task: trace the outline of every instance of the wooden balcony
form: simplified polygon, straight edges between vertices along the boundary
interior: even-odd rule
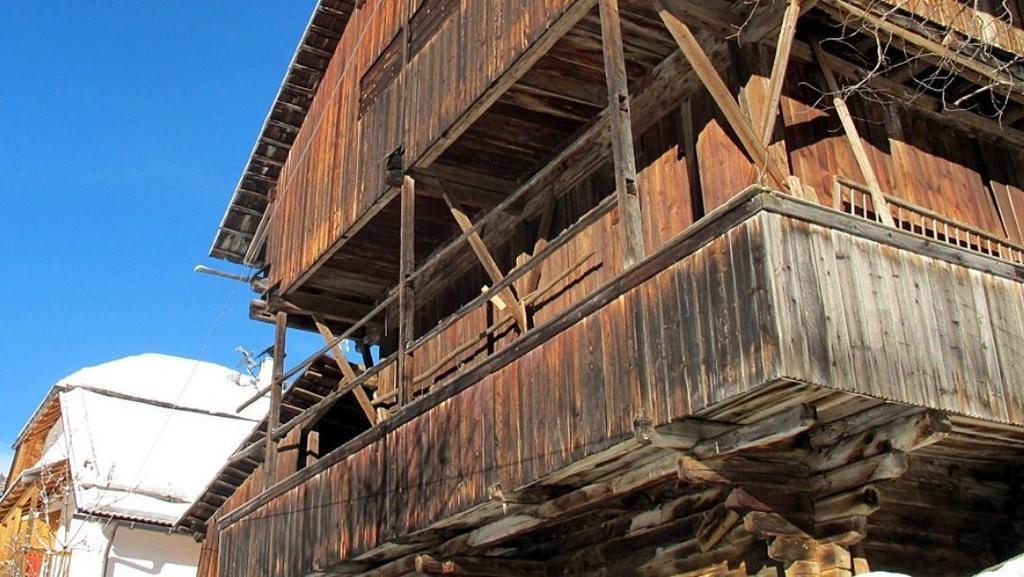
[[[722,431],[797,418],[796,431],[821,431],[868,408],[915,407],[941,411],[952,424],[928,453],[971,458],[995,469],[1012,466],[1024,447],[1024,309],[1024,268],[990,254],[785,196],[751,189],[718,208],[650,256],[412,402],[374,428],[238,506],[218,520],[221,575],[302,575],[327,569],[342,574],[406,574],[418,551],[437,550],[466,555],[504,542],[514,549],[517,537],[566,523],[603,502],[572,491],[594,492],[593,483],[609,478],[604,489],[613,500],[682,475],[675,447],[710,458],[742,449],[726,445]],[[687,426],[688,449],[663,440]]]

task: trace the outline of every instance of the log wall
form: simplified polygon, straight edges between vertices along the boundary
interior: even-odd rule
[[[1024,424],[1024,391],[1011,385],[1021,380],[1019,360],[1024,339],[1024,291],[1020,270],[980,256],[966,258],[958,250],[808,205],[759,196],[730,208],[688,234],[681,235],[633,272],[624,274],[596,297],[605,304],[532,350],[432,406],[351,451],[343,451],[322,470],[278,490],[220,532],[220,575],[295,575],[351,557],[404,534],[425,528],[485,501],[490,484],[513,490],[631,435],[633,419],[644,414],[658,423],[679,419],[768,383],[792,379],[991,420]]]

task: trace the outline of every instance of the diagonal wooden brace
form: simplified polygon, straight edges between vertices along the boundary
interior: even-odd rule
[[[355,387],[352,391],[357,401],[371,425],[376,425],[378,421],[377,414],[363,386],[361,385]],[[343,353],[336,344],[331,350],[330,354],[341,371],[343,378],[343,383],[350,383],[356,380],[357,376],[351,366],[346,359]],[[322,321],[319,317],[314,316],[313,320],[324,341],[327,343],[334,341],[335,337],[330,329]]]
[[[504,276],[477,232],[472,232],[468,238],[468,242],[494,284],[501,282]],[[526,311],[525,307],[508,286],[497,293],[510,309],[521,331],[525,332],[528,328]],[[472,224],[469,218],[463,210],[460,204],[449,195],[447,191],[442,188],[442,196],[455,220],[464,233],[471,230]]]
[[[665,0],[654,0],[654,5],[666,27],[677,43],[680,49],[722,112],[730,126],[736,134],[745,151],[757,166],[765,170],[770,182],[780,190],[788,189],[788,169],[781,166],[779,160],[770,155],[760,136],[753,127],[750,119],[743,111],[688,26],[681,20],[676,11],[666,7]],[[671,5],[671,0],[666,1]]]

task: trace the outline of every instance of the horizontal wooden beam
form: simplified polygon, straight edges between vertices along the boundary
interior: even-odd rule
[[[702,459],[725,456],[737,452],[765,446],[791,438],[811,428],[815,423],[817,418],[814,408],[809,405],[802,405],[764,418],[752,424],[740,426],[721,435],[700,441],[693,448],[693,454]]]
[[[948,436],[952,431],[952,426],[948,416],[938,411],[928,410],[881,424],[858,433],[849,435],[829,446],[819,448],[810,453],[806,461],[811,468],[820,471],[831,470],[854,460],[871,457],[887,451],[895,450],[909,453],[940,441]]]
[[[481,577],[543,577],[548,575],[548,570],[546,564],[539,561],[515,559],[500,557],[467,557],[439,558],[429,555],[418,555],[415,559],[416,572],[428,575],[459,575]]]

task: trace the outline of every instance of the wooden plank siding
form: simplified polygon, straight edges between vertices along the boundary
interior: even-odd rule
[[[944,410],[995,421],[1018,424],[1024,421],[1024,397],[1020,385],[1024,380],[1018,361],[1023,347],[1024,284],[796,220],[774,216],[764,220],[764,244],[783,247],[768,253],[773,296],[783,343],[781,351],[784,377]]]
[[[385,157],[404,145],[407,166],[448,130],[467,108],[577,0],[543,0],[497,3],[463,0],[444,17],[431,20],[426,16],[441,3],[428,0],[370,0],[354,13],[342,36],[313,105],[293,145],[278,182],[277,197],[279,205],[267,242],[272,282],[286,290],[346,234],[351,234],[353,225],[389,191],[385,179]],[[403,67],[400,53],[396,69],[381,74],[381,55],[391,62],[397,45],[403,45],[403,31],[412,17],[414,25],[425,20],[426,38],[418,37],[407,66]],[[360,98],[364,89],[371,91],[370,98]]]
[[[419,412],[359,444],[300,482],[290,483],[248,507],[220,531],[219,577],[303,575],[449,519],[487,501],[492,484],[513,491],[632,435],[634,418],[644,416],[657,425],[689,416],[765,385],[797,381],[994,421],[1024,425],[1024,374],[1020,365],[1024,335],[1024,273],[1017,267],[808,204],[771,195],[747,196],[728,204],[685,235],[678,235],[634,270],[619,274],[588,300],[604,303],[535,347],[434,403],[421,402]],[[634,330],[643,332],[642,349],[635,348]]]
[[[1024,173],[1016,168],[1019,154],[1000,144],[980,141],[951,128],[929,138],[924,119],[900,108],[888,115],[853,97],[849,104],[862,125],[858,128],[872,163],[887,193],[1011,240],[1024,229]],[[646,250],[652,253],[690,226],[702,214],[726,203],[754,180],[754,169],[706,95],[695,95],[685,104],[669,111],[637,138],[636,142]],[[778,131],[780,137],[772,153],[786,155],[793,174],[815,191],[820,204],[831,205],[833,185],[837,176],[860,178],[859,170],[836,119],[818,107],[818,94],[810,85],[824,83],[810,68],[794,62],[792,79],[782,99]],[[592,253],[577,271],[565,277],[534,304],[536,323],[554,317],[621,273],[619,248],[604,240],[618,234],[617,215],[613,212],[558,250],[539,267],[542,279],[553,278]],[[431,383],[451,378],[459,366],[469,366],[512,343],[516,335],[510,324],[487,340],[479,337],[501,315],[482,307],[418,349],[414,361],[417,376],[434,367],[451,351],[473,339],[480,344],[438,369]],[[612,190],[609,165],[604,165],[579,183],[556,204],[553,230],[563,230]],[[479,267],[476,273],[457,278],[433,300],[418,304],[417,325],[419,335],[490,282]],[[491,251],[503,271],[513,268],[523,255],[516,248],[532,245],[532,229],[524,227]],[[735,71],[749,99],[756,102],[756,66],[769,66],[764,55],[746,58],[748,69]],[[686,130],[692,126],[694,150],[686,155]],[[690,169],[700,174],[697,182],[691,181]]]
[[[548,28],[577,4],[577,0],[537,0],[503,3],[446,0],[386,2],[370,0],[352,16],[278,182],[277,207],[268,238],[269,282],[284,293],[319,263],[328,259],[342,238],[351,238],[396,191],[385,184],[385,158],[404,145],[404,167],[411,166],[432,144],[449,137],[447,131]],[[888,111],[852,96],[850,105],[872,164],[885,192],[1015,241],[1024,233],[1024,200],[1017,152],[1004,145],[982,141],[955,129],[928,130],[931,120],[896,105]],[[643,215],[646,249],[653,249],[705,212],[719,206],[756,179],[756,172],[708,95],[700,91],[673,107],[667,107],[661,120],[636,137],[641,205],[658,209]],[[831,204],[831,189],[835,176],[864,180],[836,120],[819,100],[825,85],[815,67],[796,59],[789,68],[771,154],[783,156],[791,172],[816,192],[822,204]],[[762,45],[733,50],[722,75],[743,106],[760,114],[772,56]],[[406,27],[410,29],[407,67],[399,66]],[[694,141],[692,155],[682,150],[687,140]],[[673,194],[662,194],[669,185]]]

